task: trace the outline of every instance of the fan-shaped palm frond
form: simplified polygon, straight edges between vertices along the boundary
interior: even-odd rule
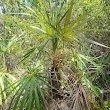
[[[9,110],[11,110],[11,107],[13,107],[13,110],[20,109],[18,110],[23,110],[25,108],[27,110],[33,110],[34,108],[38,110],[42,110],[42,109],[44,102],[44,96],[45,98],[44,94],[47,93],[48,93],[47,90],[47,86],[51,86],[50,85],[47,81],[47,84],[45,80],[46,77],[41,76],[44,74],[42,73],[38,73],[40,72],[36,73],[31,71],[32,73],[29,74],[22,78],[18,83],[17,85],[16,83],[16,91],[12,98],[9,108]]]

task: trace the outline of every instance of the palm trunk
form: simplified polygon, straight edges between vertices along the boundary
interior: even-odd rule
[[[51,67],[51,84],[53,88],[54,86],[55,89],[52,88],[51,90],[51,94],[53,97],[53,99],[57,99],[57,98],[61,99],[62,97],[60,93],[59,92],[61,87],[61,83],[59,82],[61,79],[60,74],[58,72],[58,68],[56,64],[55,66],[55,61],[53,61],[53,67]]]

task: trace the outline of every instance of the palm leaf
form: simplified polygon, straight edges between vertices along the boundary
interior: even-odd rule
[[[8,73],[6,73],[0,72],[0,103],[2,106],[2,98],[3,96],[6,103],[6,100],[8,96],[8,94],[11,93],[9,92],[14,93],[14,88],[13,90],[14,86],[15,85],[12,85],[16,80],[13,76]],[[8,86],[8,87],[7,88],[7,86]],[[8,91],[8,92],[7,93],[7,91]]]
[[[21,101],[20,110],[23,110],[25,105],[26,105],[28,97],[30,84],[27,84],[29,85],[25,88],[25,92]]]
[[[38,110],[43,110],[41,108],[40,101],[38,93],[37,88],[34,89],[35,93],[35,103]]]
[[[11,108],[13,104],[13,102],[18,94],[19,95],[19,97],[17,97],[19,99],[21,95],[21,93],[23,92],[24,89],[24,90],[26,85],[26,86],[29,79],[25,79],[25,78],[23,78],[24,80],[21,80],[21,81],[16,88],[18,90],[16,92],[12,98],[11,102],[10,103],[8,110],[11,110]],[[15,107],[17,107],[17,105],[19,100],[16,100],[16,102],[15,102],[16,104],[15,104],[14,109],[17,109]],[[19,92],[21,92],[20,95],[19,95]],[[20,84],[20,85],[19,85]],[[19,88],[18,87],[19,87]],[[17,88],[18,88],[18,89]]]
[[[32,28],[36,29],[45,34],[46,34],[46,31],[38,27],[34,26],[29,26]]]
[[[35,83],[34,85],[35,79],[33,76],[31,83],[31,85],[29,93],[28,108],[28,110],[31,110],[32,104],[32,96],[33,98],[32,94],[33,96],[33,91],[35,87],[34,88]]]
[[[87,40],[87,41],[96,45],[103,47],[110,49],[110,47],[107,46],[98,42],[88,39]]]
[[[73,7],[73,2],[72,0],[71,5],[66,14],[65,23],[64,24],[64,28],[67,27],[70,21],[71,16]]]

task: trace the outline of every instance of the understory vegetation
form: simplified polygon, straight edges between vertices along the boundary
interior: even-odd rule
[[[108,0],[0,0],[0,110],[110,110],[110,1]]]

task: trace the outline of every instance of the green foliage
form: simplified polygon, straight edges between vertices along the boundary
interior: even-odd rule
[[[1,106],[3,102],[7,103],[7,96],[9,92],[14,93],[14,88],[15,86],[13,84],[16,80],[14,76],[8,73],[0,72],[0,104]],[[8,87],[8,91],[7,93],[7,89]]]
[[[41,85],[43,85],[42,82],[42,77],[36,74],[32,74],[34,73],[30,74],[27,76],[26,76],[22,79],[20,81],[16,87],[17,88],[18,88],[15,93],[15,94],[12,99],[10,105],[9,110],[11,109],[11,106],[13,106],[13,110],[15,110],[19,108],[21,110],[23,110],[25,107],[27,110],[31,110],[34,106],[37,110],[42,110],[42,105],[44,98],[44,93],[42,92],[46,89]]]
[[[105,102],[100,99],[100,95],[104,94],[104,90],[110,88],[109,81],[109,74],[106,74],[110,71],[105,68],[109,68],[110,62],[109,63],[110,55],[106,56],[109,52],[110,47],[109,38],[110,29],[108,23],[109,25],[109,10],[108,1],[94,0],[93,1],[87,0],[37,0],[23,0],[19,1],[13,0],[3,0],[3,2],[6,6],[7,10],[2,17],[3,23],[2,29],[0,35],[0,59],[4,59],[0,63],[0,68],[5,68],[5,72],[10,66],[6,64],[11,64],[10,59],[14,60],[15,66],[15,77],[19,69],[23,69],[27,75],[20,76],[22,77],[19,81],[14,84],[12,84],[13,81],[9,83],[15,91],[13,97],[9,106],[9,110],[13,107],[13,110],[23,110],[24,108],[27,110],[31,110],[34,108],[38,110],[42,110],[46,99],[44,98],[49,96],[48,92],[53,89],[59,89],[54,87],[54,85],[50,84],[50,79],[59,82],[63,81],[61,84],[65,86],[64,91],[70,92],[72,89],[72,99],[69,100],[70,104],[70,109],[81,110],[92,110],[101,109],[100,105],[103,109],[109,108],[109,98]],[[2,97],[6,100],[6,96],[7,92],[5,88],[4,77],[8,83],[9,81],[6,76],[10,79],[12,76],[8,73],[6,74],[1,72],[0,82],[1,86],[1,91],[3,91],[3,96],[0,96],[0,101],[2,105]],[[50,76],[52,71],[47,70],[53,67],[59,70],[54,74],[61,76],[62,72],[66,77],[66,81],[64,77],[60,79],[57,78],[55,79]],[[56,90],[60,93],[62,93],[62,90]],[[22,75],[22,71],[18,74]],[[102,83],[106,83],[104,87]],[[99,98],[99,102],[95,99]],[[11,91],[9,95],[11,95]],[[102,105],[99,103],[103,103]],[[101,39],[104,38],[104,40]]]

